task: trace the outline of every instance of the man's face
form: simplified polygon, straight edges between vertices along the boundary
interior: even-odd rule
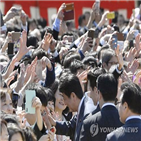
[[[90,85],[90,81],[88,80],[87,90],[90,91],[90,97],[92,98],[94,105],[97,105],[98,100],[98,96],[96,88],[96,86],[93,90]]]
[[[123,104],[121,103],[123,95],[122,93],[121,95],[117,103],[118,103],[118,110],[120,118],[120,121],[123,123],[125,123],[126,117],[127,119],[126,114],[126,110],[124,102]]]
[[[65,104],[67,105],[71,113],[72,112],[76,112],[78,110],[75,105],[75,99],[72,95],[71,93],[70,99],[67,95],[66,96],[63,92],[63,96]]]
[[[109,61],[107,65],[107,69],[108,71],[111,67],[111,66],[119,64],[118,63],[118,61],[116,56],[113,56]]]

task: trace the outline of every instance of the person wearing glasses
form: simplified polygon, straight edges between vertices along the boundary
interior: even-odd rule
[[[117,87],[118,83],[113,74],[107,73],[103,74],[101,74],[97,79],[97,83],[98,95],[99,105],[101,109],[102,110],[93,115],[87,119],[83,122],[82,129],[80,137],[81,137],[79,141],[103,141],[106,139],[106,135],[113,131],[115,129],[121,126],[122,126],[122,124],[119,119],[119,116],[117,108],[116,108],[114,103],[117,93]]]
[[[127,84],[127,82],[126,82],[121,85],[123,86],[124,84],[124,87],[122,91],[122,93],[118,101],[117,101],[119,113],[120,119],[123,124],[124,122],[124,126],[121,127],[107,135],[106,141],[141,141],[141,105],[141,90],[139,86],[133,83],[132,82]]]

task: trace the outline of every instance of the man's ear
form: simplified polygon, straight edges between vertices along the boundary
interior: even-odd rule
[[[124,102],[123,106],[125,111],[127,111],[129,108],[127,102]]]
[[[98,92],[97,86],[96,88],[95,86],[93,92],[94,90],[97,94]]]
[[[71,94],[71,98],[74,99],[76,99],[76,95],[73,91]]]

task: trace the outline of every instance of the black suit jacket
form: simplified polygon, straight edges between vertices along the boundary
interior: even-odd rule
[[[85,120],[89,118],[93,115],[97,113],[101,110],[99,104],[98,104],[95,110],[86,117]]]
[[[119,128],[111,133],[107,135],[106,141],[141,141],[141,119],[139,119],[133,118],[135,119],[131,119],[126,122],[125,125]]]
[[[92,104],[94,103],[90,103],[90,98],[87,96],[85,96],[81,106],[80,111],[78,117],[76,116],[73,117],[70,121],[66,122],[56,122],[56,134],[70,136],[72,140],[73,139],[75,141],[79,141],[79,138],[82,125],[84,120],[89,114],[90,113],[93,111],[93,106]]]
[[[121,126],[122,126],[122,124],[119,119],[119,115],[117,110],[116,107],[115,107],[111,105],[106,105],[108,106],[103,107],[101,111],[93,115],[89,118],[84,121],[83,124],[81,133],[80,138],[80,140],[78,141],[104,141],[106,139],[106,135],[111,132],[115,129]]]

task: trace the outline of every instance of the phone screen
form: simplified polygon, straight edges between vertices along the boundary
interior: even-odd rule
[[[115,33],[112,37],[113,41],[112,39],[113,48],[116,49],[117,47],[117,35]]]
[[[36,108],[32,107],[32,102],[33,98],[37,95],[36,94],[35,90],[27,90],[25,91],[26,95],[26,100],[25,109],[26,113],[35,114],[35,109]]]
[[[96,31],[92,30],[89,30],[88,33],[88,37],[92,38],[93,40],[94,36],[94,32]]]
[[[14,53],[14,43],[8,43],[8,53],[7,51],[8,55],[13,55]]]

